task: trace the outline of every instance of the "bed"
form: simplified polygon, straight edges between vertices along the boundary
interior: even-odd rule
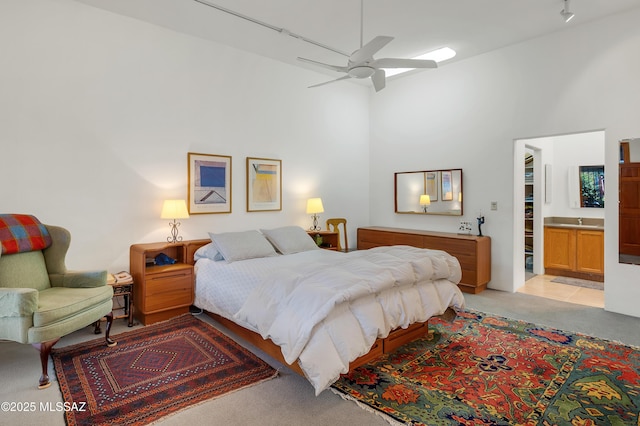
[[[274,229],[210,234],[211,242],[195,250],[195,306],[202,309],[243,338],[302,373],[313,386],[317,395],[355,365],[366,361],[426,332],[428,319],[464,307],[464,298],[457,285],[462,275],[457,259],[442,251],[403,246],[390,246],[345,253],[320,249],[301,227],[290,226]]]

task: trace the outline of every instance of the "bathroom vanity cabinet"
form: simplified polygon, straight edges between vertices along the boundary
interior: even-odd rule
[[[580,226],[544,226],[544,265],[546,274],[579,278],[602,282],[604,281],[604,231],[596,228],[584,228]]]

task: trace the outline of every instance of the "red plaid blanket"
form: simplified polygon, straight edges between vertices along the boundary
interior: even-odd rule
[[[0,240],[2,247],[2,254],[9,254],[21,252],[40,250],[45,248],[51,245],[51,238],[46,228],[38,219],[31,215],[13,214],[0,214]]]

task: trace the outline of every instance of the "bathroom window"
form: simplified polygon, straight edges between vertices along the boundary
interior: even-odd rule
[[[604,208],[605,184],[604,186],[604,166],[600,165],[601,166],[580,166],[579,170],[581,207]]]

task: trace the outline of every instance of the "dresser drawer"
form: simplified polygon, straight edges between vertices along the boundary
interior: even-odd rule
[[[145,305],[146,311],[151,312],[159,310],[189,305],[193,302],[193,282],[191,270],[178,272],[161,274],[157,276],[149,276],[146,282],[146,290]]]
[[[362,229],[358,229],[358,249],[366,249],[374,247],[383,246],[389,246],[394,244],[394,234],[390,233],[381,233],[373,231]]]

